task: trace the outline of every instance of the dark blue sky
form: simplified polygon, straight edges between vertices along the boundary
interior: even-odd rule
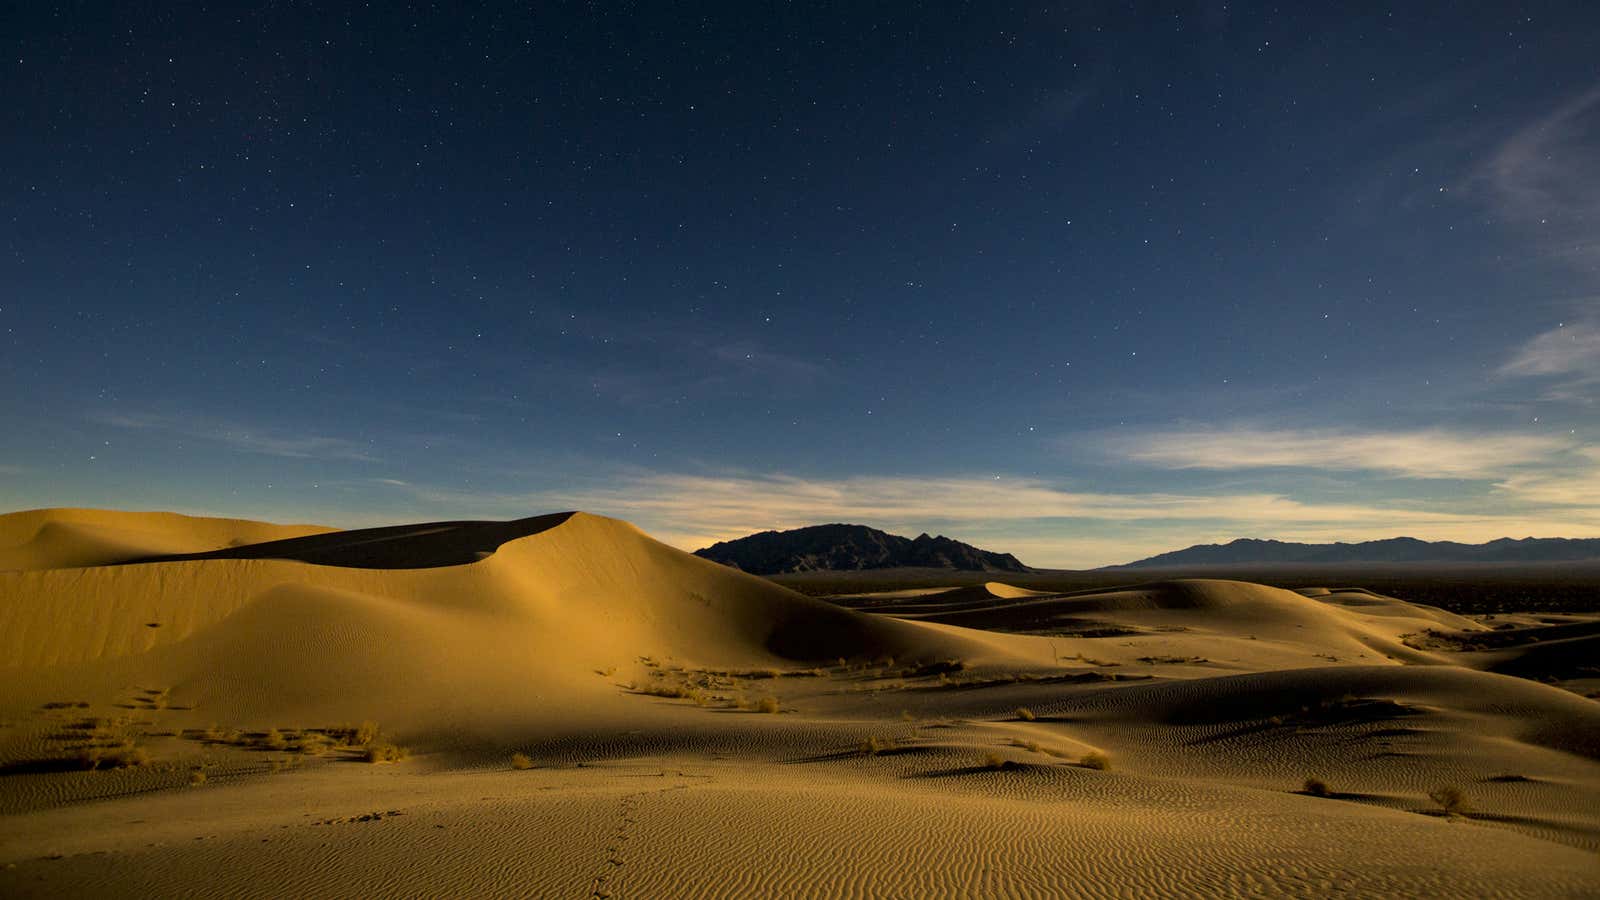
[[[985,542],[1037,564],[1103,564],[1206,539],[1600,535],[1600,12],[1590,3],[1339,5],[1324,12],[1241,3],[1026,5],[771,4],[313,8],[299,4],[147,8],[88,4],[14,4],[0,20],[5,50],[0,95],[0,508],[69,505],[157,508],[352,525],[422,518],[515,516],[574,506],[622,516],[684,547],[753,530],[841,519]]]

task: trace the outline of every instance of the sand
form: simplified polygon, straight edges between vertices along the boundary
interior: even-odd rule
[[[450,522],[351,532],[149,513],[49,510],[0,516],[0,704],[0,896],[419,896],[804,897],[1293,895],[1578,896],[1600,893],[1600,704],[1537,679],[1578,673],[1593,656],[1600,616],[1466,618],[1356,589],[1287,591],[1234,581],[1177,581],[1074,594],[1046,594],[1005,585],[817,600],[670,548],[623,522],[578,512],[502,523]],[[1449,813],[1430,794],[1455,787],[1466,805]]]

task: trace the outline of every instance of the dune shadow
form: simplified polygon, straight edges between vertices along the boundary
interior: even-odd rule
[[[784,760],[785,764],[801,764],[835,762],[853,759],[866,759],[880,757],[927,755],[934,752],[935,748],[926,746],[912,745],[908,746],[897,746],[868,753],[856,748]]]
[[[1002,772],[1035,772],[1050,768],[1054,768],[1058,766],[1043,766],[1011,760],[1006,760],[997,766],[977,765],[935,770],[909,774],[903,777],[909,779],[936,779],[968,777],[982,775],[991,775]]]
[[[40,759],[22,760],[0,765],[0,777],[16,775],[54,774],[69,772],[90,771],[90,767],[86,766],[83,761],[75,758],[46,758]]]
[[[251,544],[199,553],[146,556],[130,560],[127,564],[226,559],[268,559],[289,560],[334,567],[378,569],[416,569],[454,566],[474,563],[494,553],[503,543],[547,531],[567,521],[575,513],[565,512],[508,521],[452,521],[343,531]]]

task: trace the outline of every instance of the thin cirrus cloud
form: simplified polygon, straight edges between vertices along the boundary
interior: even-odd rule
[[[1503,376],[1548,378],[1556,383],[1548,398],[1593,400],[1595,391],[1600,390],[1600,325],[1582,322],[1570,324],[1565,323],[1535,336],[1517,349],[1499,371]]]
[[[1600,125],[1600,85],[1586,90],[1515,130],[1491,155],[1478,176],[1488,188],[1491,201],[1503,216],[1528,228],[1546,253],[1587,266],[1600,259],[1600,165],[1591,146],[1593,130]]]
[[[1477,479],[1501,477],[1514,468],[1547,463],[1574,446],[1568,438],[1539,435],[1502,435],[1467,433],[1433,429],[1395,432],[1242,428],[1153,431],[1107,441],[1108,450],[1121,458],[1169,469],[1236,470],[1283,468],[1373,472],[1399,477],[1429,479]]]
[[[296,433],[194,416],[173,416],[122,414],[95,414],[88,417],[93,422],[122,429],[155,432],[195,440],[217,443],[242,452],[295,459],[377,462],[364,445],[347,439],[313,434]]]
[[[1591,447],[1577,451],[1578,456],[1587,461],[1587,465],[1560,470],[1528,472],[1510,476],[1494,485],[1496,491],[1506,498],[1524,503],[1553,507],[1586,507],[1600,512],[1600,448]]]

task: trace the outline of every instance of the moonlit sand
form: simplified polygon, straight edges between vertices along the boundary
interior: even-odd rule
[[[1402,635],[1488,631],[1482,622],[1353,588],[1294,592],[1232,581],[1178,581],[1062,596],[1002,585],[847,599],[848,606],[894,611],[893,618],[813,599],[666,546],[624,522],[578,512],[505,523],[447,523],[358,532],[146,513],[52,510],[0,516],[0,643],[0,894],[10,897],[259,896],[809,897],[1290,895],[1573,896],[1600,891],[1600,705],[1551,685],[1471,669],[1485,657],[1412,647]],[[1568,652],[1593,652],[1593,620],[1565,616]]]

